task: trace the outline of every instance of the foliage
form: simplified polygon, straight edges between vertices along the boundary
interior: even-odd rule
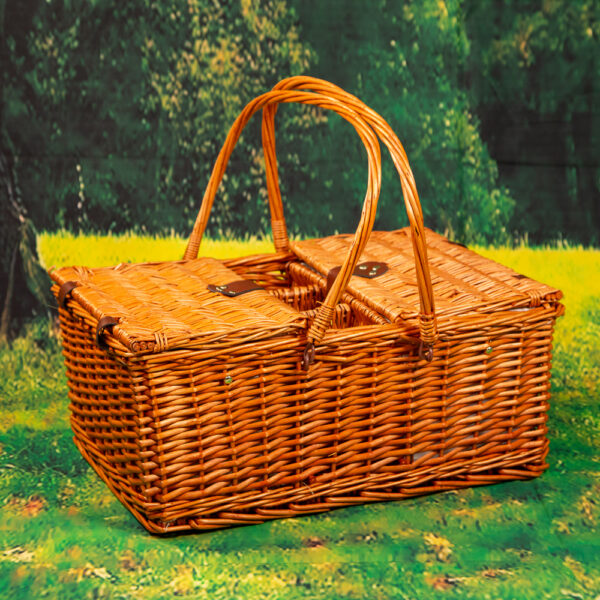
[[[456,239],[472,243],[504,242],[508,236],[507,224],[512,212],[514,201],[498,181],[496,165],[490,157],[480,136],[478,121],[472,110],[461,82],[461,68],[470,52],[459,1],[439,2],[435,0],[400,3],[387,0],[379,0],[373,10],[373,19],[364,20],[364,3],[354,0],[340,6],[341,14],[318,0],[304,0],[297,4],[307,36],[321,58],[316,73],[345,87],[363,99],[388,120],[405,145],[418,187],[427,225]],[[360,213],[360,191],[364,186],[364,174],[353,168],[359,161],[359,145],[344,137],[337,123],[331,123],[330,140],[311,149],[312,162],[327,170],[321,177],[332,187],[326,193],[328,200],[325,205],[334,207],[333,223],[343,231],[352,231]],[[379,224],[387,229],[407,223],[397,176],[388,164],[380,203]],[[336,204],[334,198],[353,198],[352,206]],[[330,158],[331,147],[343,146],[346,151]],[[323,194],[322,189],[313,186],[308,193],[309,198]],[[332,29],[337,22],[343,34],[332,37]],[[322,219],[321,213],[322,208],[314,211]]]
[[[311,52],[300,40],[293,13],[283,0],[256,1],[200,0],[131,3],[111,1],[91,2],[80,0],[41,2],[28,0],[21,5],[7,4],[5,22],[10,69],[6,72],[3,108],[5,125],[18,155],[24,197],[39,228],[65,227],[99,231],[131,229],[162,231],[189,228],[198,210],[200,191],[205,185],[218,150],[235,115],[251,97],[268,89],[277,81],[279,73],[297,74],[308,69]],[[235,154],[222,189],[211,229],[224,234],[232,227],[255,231],[266,228],[266,194],[258,149],[259,128],[256,122]],[[310,113],[287,115],[281,119],[282,136],[300,135],[314,120]]]
[[[594,244],[600,240],[600,165],[597,158],[600,145],[600,121],[597,108],[600,100],[600,4],[594,0],[545,0],[541,2],[464,0],[465,25],[471,44],[471,52],[467,63],[470,97],[482,121],[482,129],[501,170],[502,178],[519,200],[510,226],[518,233],[530,232],[530,239],[537,242],[561,236]]]
[[[260,525],[162,539],[148,535],[92,472],[69,439],[66,387],[58,341],[50,336],[44,321],[33,322],[11,351],[0,350],[0,539],[0,593],[4,599],[51,596],[68,599],[93,598],[159,598],[179,596],[199,598],[428,598],[442,595],[449,598],[595,598],[600,592],[598,526],[600,511],[597,471],[600,422],[596,405],[600,387],[600,263],[598,250],[564,249],[478,249],[481,253],[564,290],[567,312],[557,325],[552,383],[553,389],[548,424],[551,446],[548,471],[539,479],[463,490],[402,501],[353,507],[324,514],[275,521]],[[181,257],[182,241],[174,237],[163,240],[109,235],[102,244],[95,237],[75,239],[65,233],[42,236],[41,256],[60,265],[75,263],[104,264],[141,258],[169,260]],[[207,253],[222,256],[241,253],[229,241],[205,246]],[[262,241],[247,250],[263,251]]]
[[[497,243],[528,234],[537,243],[561,237],[596,244],[600,225],[598,152],[600,131],[596,108],[600,65],[598,3],[593,0],[545,0],[541,2],[481,0],[376,0],[367,11],[362,0],[176,0],[128,2],[71,0],[0,1],[2,70],[1,143],[15,156],[26,205],[37,228],[94,231],[189,231],[214,161],[228,129],[243,104],[284,77],[307,72],[330,79],[360,96],[388,119],[405,144],[422,198],[427,225],[465,242]],[[366,186],[364,153],[354,132],[340,119],[306,107],[286,106],[279,111],[277,141],[283,194],[292,233],[309,234],[354,230]],[[269,229],[259,123],[255,117],[234,153],[209,223],[211,235],[267,234]],[[406,222],[396,175],[386,160],[379,224],[388,229]]]
[[[266,91],[284,74],[299,74],[308,68],[312,53],[299,40],[299,34],[285,0],[211,2],[170,0],[152,5],[153,15],[143,47],[143,66],[154,92],[141,101],[146,112],[159,113],[159,153],[166,157],[173,154],[178,157],[162,170],[157,192],[156,212],[168,220],[174,207],[181,210],[189,222],[199,208],[199,191],[209,179],[213,161],[221,147],[227,130],[247,102]],[[222,234],[267,231],[269,227],[265,178],[260,143],[259,117],[257,115],[230,162],[209,230]],[[283,112],[280,135],[287,137],[303,134],[315,121],[310,112]],[[292,179],[298,170],[292,163],[286,171]],[[174,225],[182,221],[159,221]],[[170,198],[166,205],[162,198]]]

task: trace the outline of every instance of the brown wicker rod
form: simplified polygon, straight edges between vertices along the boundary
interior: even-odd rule
[[[205,192],[200,210],[184,255],[184,259],[191,259],[197,256],[200,243],[205,230],[216,192],[226,168],[231,153],[244,127],[255,112],[271,104],[295,102],[319,106],[335,111],[351,123],[355,128],[365,145],[369,161],[369,172],[368,185],[361,217],[354,240],[340,271],[329,291],[307,333],[308,348],[319,342],[330,325],[335,306],[339,301],[368,239],[374,223],[381,182],[380,152],[378,141],[372,130],[355,111],[334,99],[308,92],[280,91],[272,91],[257,97],[246,106],[234,123],[219,154]]]
[[[414,179],[406,153],[400,141],[387,122],[378,114],[357,98],[332,83],[313,77],[299,76],[282,80],[272,89],[293,89],[308,88],[343,102],[354,110],[369,123],[389,149],[393,161],[399,174],[407,213],[409,218],[421,308],[420,319],[420,337],[424,344],[431,349],[437,338],[434,298],[430,275],[422,211]],[[272,215],[275,247],[278,251],[287,250],[290,246],[285,225],[285,220],[278,180],[274,133],[274,118],[278,106],[270,105],[263,109],[262,133],[267,177],[267,187]]]

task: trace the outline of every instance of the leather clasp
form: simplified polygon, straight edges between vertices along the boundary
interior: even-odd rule
[[[308,371],[309,367],[314,363],[315,355],[315,347],[313,341],[308,341],[303,353],[303,359],[302,357],[301,367],[303,371]]]
[[[250,280],[243,279],[231,282],[227,284],[219,285],[215,285],[211,284],[207,286],[207,289],[212,292],[219,293],[228,297],[235,297],[252,291],[265,289],[263,287]]]
[[[361,263],[356,266],[353,272],[353,276],[358,276],[364,278],[372,279],[384,274],[390,269],[387,264],[383,262],[373,261],[367,261]],[[340,271],[342,267],[338,266],[331,269],[327,275],[327,292],[328,292]]]

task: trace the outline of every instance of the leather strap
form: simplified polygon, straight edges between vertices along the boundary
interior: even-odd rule
[[[353,272],[353,275],[365,278],[372,279],[384,274],[390,269],[386,263],[377,261],[366,261],[357,265]],[[331,287],[341,268],[339,265],[330,270],[327,275],[327,293]]]
[[[264,288],[252,281],[244,279],[238,280],[222,285],[208,285],[207,289],[212,292],[218,293],[230,297],[235,297],[256,290],[263,290]]]
[[[66,301],[72,290],[78,286],[78,282],[69,280],[63,283],[60,287],[58,294],[58,304],[60,308],[65,309],[66,307]]]
[[[113,317],[109,316],[105,316],[100,318],[97,324],[96,331],[96,343],[98,347],[103,349],[107,349],[108,347],[106,343],[102,337],[104,330],[117,324],[118,324],[119,320]]]

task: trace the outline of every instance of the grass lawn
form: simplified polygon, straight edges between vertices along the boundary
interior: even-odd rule
[[[359,506],[313,516],[275,521],[260,525],[166,538],[151,537],[110,493],[75,449],[68,423],[68,401],[59,343],[42,320],[32,323],[10,350],[0,350],[0,561],[0,598],[168,598],[176,596],[217,599],[367,598],[580,599],[600,599],[600,467],[598,398],[600,390],[600,252],[593,249],[480,249],[483,254],[564,290],[567,312],[557,325],[549,423],[551,446],[548,472],[536,480],[462,490],[402,501]],[[40,250],[46,265],[85,264],[96,266],[128,261],[178,259],[186,245],[182,239],[129,236],[73,236],[61,233],[41,235]],[[245,242],[207,242],[202,253],[222,257],[272,250],[268,241],[252,239]]]

